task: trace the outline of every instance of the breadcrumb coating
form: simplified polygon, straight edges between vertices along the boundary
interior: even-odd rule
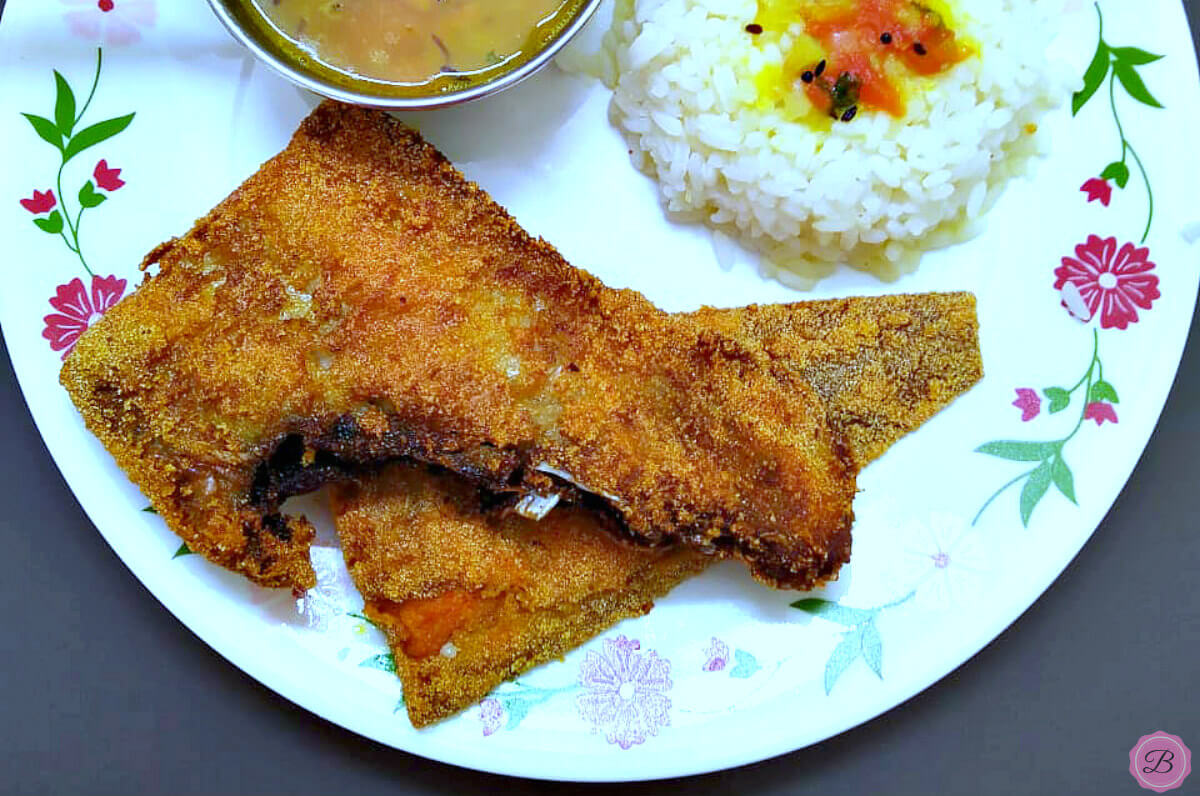
[[[504,681],[566,653],[621,620],[645,614],[656,599],[709,564],[712,558],[684,548],[644,549],[623,544],[603,526],[606,518],[578,506],[560,506],[537,522],[509,513],[483,510],[477,492],[462,479],[414,465],[391,465],[379,475],[334,488],[334,513],[348,568],[366,603],[368,616],[383,630],[392,649],[410,720],[417,728],[443,719],[479,701]],[[766,350],[782,379],[809,378],[830,410],[835,430],[848,440],[851,459],[862,467],[972,386],[982,376],[973,296],[954,293],[843,299],[731,310],[703,310],[693,317],[750,347]]]
[[[180,239],[159,246],[144,262],[160,271],[88,329],[64,364],[61,379],[86,422],[177,534],[195,551],[264,585],[308,588],[314,580],[307,553],[314,531],[306,520],[280,514],[282,500],[383,461],[408,459],[445,467],[493,493],[558,495],[599,505],[614,518],[613,531],[644,545],[677,544],[746,562],[759,580],[777,587],[809,588],[831,577],[848,558],[856,469],[814,389],[772,365],[763,352],[687,317],[667,315],[634,291],[609,289],[530,235],[414,132],[384,113],[326,102],[305,121],[289,145]]]

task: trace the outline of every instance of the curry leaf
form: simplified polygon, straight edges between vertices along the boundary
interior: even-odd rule
[[[846,607],[834,602],[818,598],[809,598],[790,603],[791,607],[799,609],[818,617],[848,627],[853,627],[870,618],[874,612],[868,610]]]
[[[72,90],[66,80],[58,71],[53,70],[56,86],[56,97],[54,114],[57,128],[65,138],[70,138],[76,119],[76,101]]]
[[[1056,442],[1042,442],[1002,440],[986,443],[975,450],[977,452],[1014,461],[1042,461],[1047,459],[1058,451],[1060,443]]]
[[[1150,93],[1142,80],[1133,67],[1122,63],[1116,63],[1113,68],[1114,73],[1130,96],[1148,106],[1159,108],[1164,107]]]
[[[172,556],[172,559],[194,554],[194,553],[184,541]]]
[[[1128,181],[1130,174],[1129,170],[1125,163],[1118,161],[1114,161],[1106,166],[1099,176],[1103,179],[1114,179],[1119,188],[1124,188]]]
[[[1042,391],[1049,401],[1048,411],[1052,414],[1063,410],[1070,404],[1070,393],[1062,387],[1048,387]]]
[[[1163,55],[1154,54],[1136,47],[1115,47],[1110,49],[1117,61],[1124,64],[1137,65],[1142,65],[1154,62],[1164,57]]]
[[[1076,115],[1095,93],[1103,82],[1107,74],[1111,62],[1108,46],[1100,39],[1095,53],[1083,76],[1084,84],[1080,91],[1074,93],[1072,100],[1072,115]]]
[[[355,612],[348,612],[346,616],[365,622],[373,627],[379,627],[373,620],[363,613]]]
[[[1020,512],[1023,525],[1027,527],[1033,511],[1036,506],[1045,495],[1051,482],[1052,468],[1050,460],[1046,460],[1031,472],[1022,490],[1020,498]]]
[[[1073,474],[1069,467],[1061,456],[1055,457],[1051,466],[1051,477],[1052,481],[1059,491],[1073,503],[1077,503],[1074,489]]]
[[[61,151],[63,148],[62,141],[62,137],[55,123],[43,117],[34,114],[25,113],[21,114],[28,120],[33,127],[35,131],[41,138]]]
[[[135,114],[131,114],[99,122],[82,130],[69,141],[64,153],[64,162],[70,160],[81,152],[106,140],[120,133],[131,123]]]

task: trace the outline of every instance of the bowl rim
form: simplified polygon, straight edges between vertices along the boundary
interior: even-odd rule
[[[386,96],[331,84],[299,68],[293,63],[277,56],[261,44],[234,16],[228,7],[229,0],[208,0],[209,7],[231,35],[260,61],[294,84],[325,97],[350,104],[389,110],[429,110],[461,104],[485,97],[516,85],[548,64],[594,15],[602,0],[585,0],[569,23],[532,58],[514,69],[501,74],[489,81],[466,89],[427,96]]]

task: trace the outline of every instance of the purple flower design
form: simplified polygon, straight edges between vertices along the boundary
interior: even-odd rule
[[[106,45],[129,45],[137,42],[142,38],[141,29],[153,27],[157,17],[156,0],[62,0],[63,4],[72,8],[63,15],[72,34],[83,39],[97,40]]]
[[[505,710],[500,701],[494,698],[487,698],[480,703],[479,714],[479,719],[482,725],[482,732],[483,736],[489,736],[500,729],[505,717]]]
[[[592,724],[592,733],[603,731],[608,742],[619,745],[624,751],[644,742],[648,736],[657,735],[660,728],[669,725],[670,700],[667,693],[673,685],[670,676],[670,663],[653,651],[640,652],[640,642],[620,635],[615,639],[604,639],[602,652],[589,651],[580,667],[579,684],[586,691],[576,699],[580,717]]]
[[[711,642],[706,651],[707,659],[702,668],[704,672],[715,672],[724,670],[729,659],[729,649],[727,645],[716,637],[712,637]]]

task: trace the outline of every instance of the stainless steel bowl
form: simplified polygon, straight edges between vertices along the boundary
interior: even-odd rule
[[[529,60],[482,83],[458,90],[417,93],[413,88],[370,79],[330,67],[280,37],[251,5],[247,0],[208,0],[213,11],[233,36],[270,68],[297,85],[329,98],[352,104],[395,110],[424,110],[459,104],[493,94],[518,83],[544,67],[593,15],[601,0],[584,0],[572,18]]]

